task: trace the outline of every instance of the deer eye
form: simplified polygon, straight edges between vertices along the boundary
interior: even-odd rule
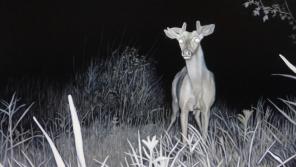
[[[184,43],[184,40],[180,39],[177,41],[181,44]]]
[[[197,37],[196,36],[193,40],[194,42],[199,43],[201,40]]]

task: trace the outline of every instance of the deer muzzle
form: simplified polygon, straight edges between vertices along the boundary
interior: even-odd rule
[[[185,60],[190,59],[192,55],[193,54],[191,50],[187,49],[185,49],[182,51],[182,55]]]

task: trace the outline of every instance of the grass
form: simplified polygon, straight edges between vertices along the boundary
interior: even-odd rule
[[[169,132],[164,131],[169,115],[159,78],[155,75],[152,62],[139,55],[136,50],[129,48],[120,52],[116,50],[111,58],[102,62],[92,61],[86,73],[77,74],[74,81],[60,91],[54,91],[52,87],[46,90],[40,88],[40,92],[32,97],[40,96],[33,105],[26,105],[20,102],[29,100],[21,100],[14,94],[10,100],[2,100],[0,108],[0,166],[107,166],[136,166],[159,167],[182,166],[290,166],[296,165],[296,147],[295,104],[291,101],[282,100],[286,105],[286,109],[281,109],[273,103],[258,102],[257,106],[250,109],[245,109],[238,115],[221,106],[212,107],[208,139],[204,140],[199,132],[193,125],[189,125],[189,133],[186,146],[180,142],[180,131],[177,125]],[[36,115],[35,123],[31,124],[33,115]],[[67,96],[69,94],[73,95],[73,99]],[[41,117],[41,112],[46,116]],[[44,138],[45,133],[48,137]]]
[[[204,141],[199,132],[192,126],[189,127],[188,145],[185,146],[180,142],[177,127],[168,134],[164,132],[161,123],[155,124],[144,125],[136,127],[125,125],[115,126],[108,130],[98,122],[94,122],[91,127],[82,127],[81,131],[83,136],[84,152],[87,166],[101,166],[96,162],[103,162],[106,157],[109,156],[106,166],[120,166],[121,163],[131,167],[134,162],[138,166],[150,166],[149,163],[156,164],[160,166],[199,166],[276,166],[280,164],[277,159],[283,162],[291,157],[293,158],[285,164],[290,167],[295,161],[296,145],[296,127],[282,117],[276,119],[272,119],[272,109],[259,104],[254,112],[248,118],[246,114],[238,116],[225,113],[226,108],[213,108],[211,117],[209,135],[208,140]],[[55,166],[55,162],[53,158],[52,152],[44,139],[39,135],[30,140],[19,145],[15,148],[13,161],[24,164],[24,166],[32,166],[27,159],[29,159],[34,166]],[[73,132],[69,129],[70,133],[64,132],[57,138],[52,138],[66,165],[74,167],[77,163],[76,158],[75,143],[73,137]],[[151,140],[148,136],[158,136]],[[11,150],[7,150],[7,155],[10,151]],[[126,164],[124,157],[126,157]]]
[[[124,152],[128,150],[127,139],[129,139],[132,143],[136,143],[138,130],[139,131],[144,134],[159,134],[161,130],[158,125],[152,124],[141,126],[140,125],[136,127],[128,125],[122,125],[118,126],[114,123],[112,127],[107,128],[99,120],[92,123],[91,126],[81,128],[81,130],[84,142],[85,158],[88,166],[95,166],[99,164],[94,159],[101,161],[105,159],[109,154],[110,160],[109,164],[113,166],[119,166],[122,160],[123,162]],[[21,143],[15,148],[13,157],[7,157],[7,163],[14,164],[13,166],[20,162],[26,166],[32,166],[24,155],[27,156],[34,166],[56,166],[51,150],[46,141],[39,132],[33,132],[31,136],[35,136]],[[49,130],[49,134],[56,145],[57,148],[61,154],[61,156],[67,166],[72,166],[76,164],[76,156],[75,143],[73,137],[73,131],[71,126],[68,126],[68,129],[56,136],[54,130]],[[9,154],[11,150],[8,149],[0,154],[5,153]],[[1,140],[1,145],[5,144],[5,140]],[[39,123],[44,127],[44,123]],[[1,162],[4,162],[1,158]]]

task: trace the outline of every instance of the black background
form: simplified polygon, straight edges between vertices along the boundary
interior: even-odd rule
[[[280,52],[296,65],[296,45],[292,43],[288,36],[291,32],[288,24],[278,19],[273,19],[263,24],[262,17],[252,17],[252,10],[243,7],[243,1],[231,0],[198,0],[192,1],[152,0],[142,1],[138,0],[80,1],[63,1],[59,0],[27,1],[6,0],[0,2],[0,73],[2,82],[11,77],[29,76],[44,77],[59,81],[66,82],[65,78],[72,75],[74,71],[80,69],[91,57],[108,55],[111,51],[119,46],[134,46],[143,54],[152,55],[158,62],[159,75],[163,75],[168,86],[165,88],[169,91],[171,82],[175,73],[184,66],[184,61],[181,57],[177,42],[165,37],[163,30],[167,27],[180,27],[185,20],[187,24],[187,30],[192,31],[195,27],[195,21],[200,20],[202,25],[214,23],[216,27],[214,34],[204,39],[202,43],[208,68],[215,73],[217,89],[217,98],[232,106],[242,105],[246,107],[257,102],[260,97],[271,99],[296,94],[295,81],[285,78],[270,75],[274,73],[291,73],[278,56]],[[296,2],[289,1],[291,10],[295,12]]]

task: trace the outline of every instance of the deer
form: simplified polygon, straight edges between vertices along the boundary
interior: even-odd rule
[[[186,22],[184,22],[181,28],[176,27],[164,29],[166,36],[172,39],[176,39],[178,41],[182,56],[185,61],[186,66],[183,67],[175,76],[172,83],[172,87],[171,91],[172,95],[172,111],[171,120],[167,130],[168,132],[176,120],[177,114],[181,108],[180,117],[182,136],[182,142],[186,144],[188,125],[188,116],[191,111],[193,114],[203,138],[206,139],[208,134],[208,127],[210,115],[210,110],[215,100],[215,96],[216,92],[215,85],[214,75],[207,67],[205,62],[204,55],[201,45],[201,42],[204,37],[209,35],[213,33],[216,25],[213,24],[201,26],[200,21],[196,21],[196,30],[190,32],[186,31]]]

